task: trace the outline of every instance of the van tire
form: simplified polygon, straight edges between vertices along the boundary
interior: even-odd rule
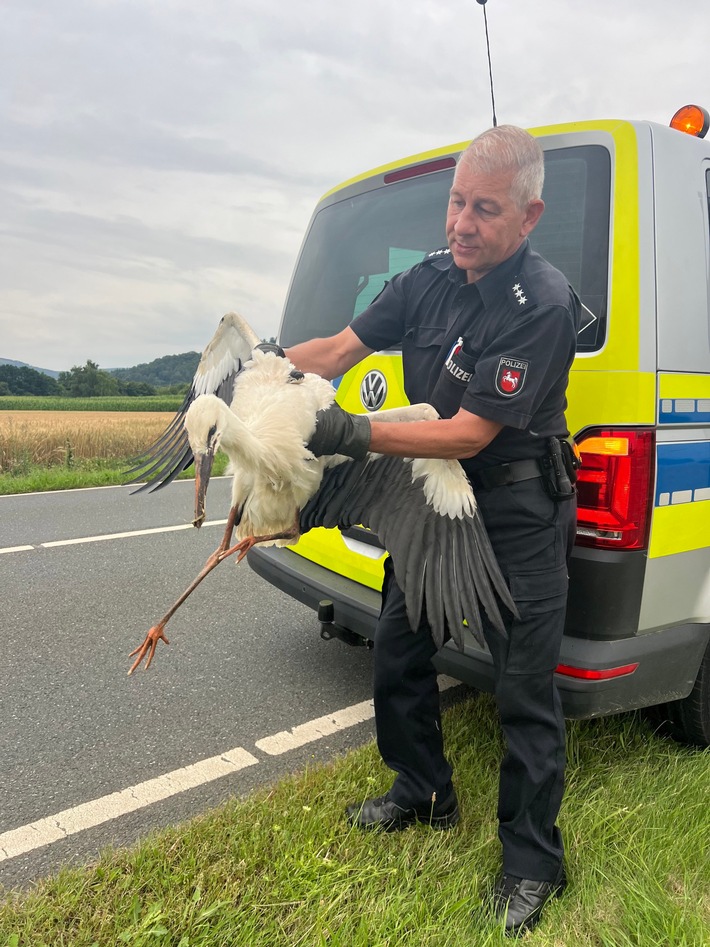
[[[710,746],[710,644],[708,644],[692,690],[686,698],[649,708],[650,719],[660,732],[673,738],[678,742],[703,748]]]

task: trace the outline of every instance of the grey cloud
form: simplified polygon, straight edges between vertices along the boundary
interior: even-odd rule
[[[63,0],[3,0],[0,40],[0,274],[0,355],[59,367],[91,357],[103,364],[125,364],[204,345],[222,309],[244,305],[265,334],[273,332],[293,261],[311,209],[323,190],[372,166],[470,137],[491,121],[482,7],[471,0],[338,0],[258,0]],[[666,0],[572,4],[567,0],[493,0],[487,5],[499,121],[536,125],[599,117],[641,117],[666,123],[676,107],[705,93],[707,12],[698,0],[677,0],[671,12]],[[682,22],[684,42],[674,42],[670,34]]]
[[[154,170],[182,170],[210,174],[248,174],[279,182],[316,188],[324,186],[322,177],[290,164],[283,165],[242,152],[219,139],[200,135],[177,134],[174,130],[134,118],[121,122],[111,121],[108,117],[85,114],[50,120],[40,126],[17,122],[6,122],[3,148],[7,154],[29,154],[50,161],[69,158],[93,161],[111,166],[148,168]]]

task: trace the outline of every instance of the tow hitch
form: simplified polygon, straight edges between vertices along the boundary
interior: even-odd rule
[[[334,622],[334,606],[332,600],[320,600],[318,607],[318,620],[321,626],[320,635],[323,640],[331,640],[336,638],[351,646],[357,647],[364,646],[371,650],[373,642]]]

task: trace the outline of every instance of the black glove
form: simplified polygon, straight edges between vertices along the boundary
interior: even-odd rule
[[[343,410],[335,401],[329,408],[319,411],[316,416],[316,429],[307,447],[317,457],[341,454],[361,461],[368,453],[371,437],[371,426],[369,418],[364,415],[353,415]]]
[[[285,353],[283,348],[276,343],[266,342],[262,342],[255,346],[254,349],[267,353],[273,353],[282,358],[286,358]]]

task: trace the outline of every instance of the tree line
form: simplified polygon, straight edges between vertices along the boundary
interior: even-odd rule
[[[95,362],[88,360],[85,365],[72,367],[70,371],[60,373],[57,379],[27,366],[19,367],[7,364],[0,364],[0,395],[51,395],[69,397],[134,396],[185,393],[191,383],[200,359],[200,352],[188,352],[183,354],[163,356],[147,363],[124,369],[101,370]],[[272,336],[268,341],[276,342]]]
[[[72,367],[70,371],[60,373],[57,379],[27,366],[0,365],[0,395],[53,395],[69,397],[132,396],[152,395],[159,393],[179,394],[185,392],[191,382],[201,356],[197,351],[160,357],[151,362],[124,369],[101,370],[95,362],[88,360],[85,365]]]
[[[153,395],[157,393],[157,387],[146,382],[126,380],[100,369],[96,363],[88,359],[84,366],[74,366],[69,372],[61,372],[57,379],[27,366],[0,365],[0,395],[27,395],[77,397],[118,396],[138,396]]]

